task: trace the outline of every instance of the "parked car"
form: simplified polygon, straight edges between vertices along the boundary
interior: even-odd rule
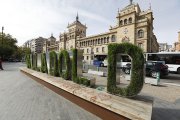
[[[156,77],[157,76],[157,72],[160,72],[160,77],[163,77],[168,75],[169,73],[168,67],[165,63],[164,61],[147,61],[146,64],[146,75],[153,77]]]
[[[156,77],[157,76],[157,72],[160,72],[160,77],[163,77],[168,75],[169,73],[168,67],[165,63],[164,61],[147,61],[145,64],[146,76]],[[130,74],[131,66],[132,65],[128,63],[128,65],[127,63],[125,67],[124,65],[122,70],[127,74]]]
[[[122,67],[122,71],[126,73],[126,74],[130,74],[131,66],[131,65],[132,64],[128,63],[126,65]]]
[[[103,61],[100,61],[96,59],[94,60],[93,61],[93,65],[94,65],[98,67],[103,67],[104,66]]]

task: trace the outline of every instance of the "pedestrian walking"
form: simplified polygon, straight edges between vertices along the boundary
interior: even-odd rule
[[[3,70],[2,64],[2,60],[0,56],[0,69]]]

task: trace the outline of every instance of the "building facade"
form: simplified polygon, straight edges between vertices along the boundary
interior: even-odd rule
[[[120,11],[118,11],[117,18],[116,16],[117,22],[116,26],[110,28],[108,32],[101,34],[99,34],[92,36],[77,39],[78,48],[84,50],[84,60],[88,62],[89,62],[95,57],[93,56],[102,55],[107,55],[108,51],[107,47],[109,43],[122,43],[126,42],[131,43],[138,46],[143,49],[144,52],[158,52],[159,50],[159,46],[156,37],[153,32],[153,20],[154,20],[152,11],[150,9],[146,11],[141,11],[141,10],[138,4],[134,4],[131,2],[130,4]]]
[[[82,49],[84,52],[83,57],[84,55],[84,60],[89,63],[93,60],[95,56],[107,56],[108,50],[108,44],[113,43],[122,43],[126,42],[131,43],[140,47],[145,52],[158,52],[159,50],[159,46],[156,37],[153,32],[153,20],[154,20],[152,11],[149,9],[145,11],[141,11],[141,10],[138,4],[134,4],[131,0],[130,4],[117,13],[116,22],[117,20],[116,26],[110,28],[109,31],[104,33],[86,37],[86,29],[87,29],[86,25],[84,25],[79,21],[78,14],[76,18],[76,19],[72,24],[68,24],[68,32],[65,32],[59,35],[59,50],[64,49],[69,50],[73,48]]]
[[[24,47],[30,48],[31,52],[34,53],[42,53],[43,51],[44,42],[48,39],[41,37],[36,38],[31,40],[29,40],[23,44],[23,48]]]
[[[85,38],[86,36],[86,29],[87,29],[86,25],[83,25],[79,20],[78,14],[77,13],[76,19],[72,24],[68,24],[68,32],[63,32],[65,33],[60,34],[59,39],[60,40],[59,45],[60,51],[61,49],[65,49],[69,50],[73,48],[77,48],[78,43],[76,42],[81,38]]]
[[[175,49],[174,47],[175,51],[176,52],[180,52],[180,30],[178,33],[178,42],[175,42],[174,45]]]
[[[51,36],[51,37],[45,40],[43,46],[43,52],[46,52],[44,53],[51,51],[59,51],[59,41],[56,41],[56,39],[53,35],[52,33]]]
[[[168,45],[168,43],[159,43],[159,52],[173,52],[174,51],[172,45]]]

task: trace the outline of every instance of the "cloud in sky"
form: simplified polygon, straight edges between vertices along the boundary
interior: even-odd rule
[[[108,31],[110,25],[115,25],[116,23],[117,8],[121,9],[129,4],[129,0],[105,0],[107,1],[101,0],[0,0],[0,26],[5,26],[5,32],[11,34],[18,39],[18,44],[21,45],[26,41],[40,36],[48,38],[52,32],[57,39],[60,33],[65,31],[68,24],[74,21],[77,13],[78,12],[80,20],[83,24],[86,24],[88,28],[87,31],[87,35],[97,34]],[[167,42],[171,44],[177,40],[177,32],[180,31],[180,15],[177,13],[180,13],[180,1],[178,0],[167,1],[147,0],[134,0],[135,3],[139,3],[141,10],[145,10],[149,8],[149,3],[151,3],[152,8],[154,16],[154,32],[158,39],[158,42]]]

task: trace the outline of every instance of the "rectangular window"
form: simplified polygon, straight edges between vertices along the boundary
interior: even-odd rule
[[[89,58],[89,56],[87,56],[87,61]]]
[[[95,53],[94,52],[93,48],[91,48],[91,54]]]
[[[144,48],[143,43],[138,43],[138,48],[139,46],[142,50]]]
[[[91,58],[92,61],[94,59],[92,55]]]
[[[104,47],[102,47],[102,52],[106,52],[104,50]]]
[[[96,48],[96,52],[98,52],[98,48]]]
[[[113,42],[117,41],[116,40],[116,36],[114,35],[112,35],[111,40]]]

